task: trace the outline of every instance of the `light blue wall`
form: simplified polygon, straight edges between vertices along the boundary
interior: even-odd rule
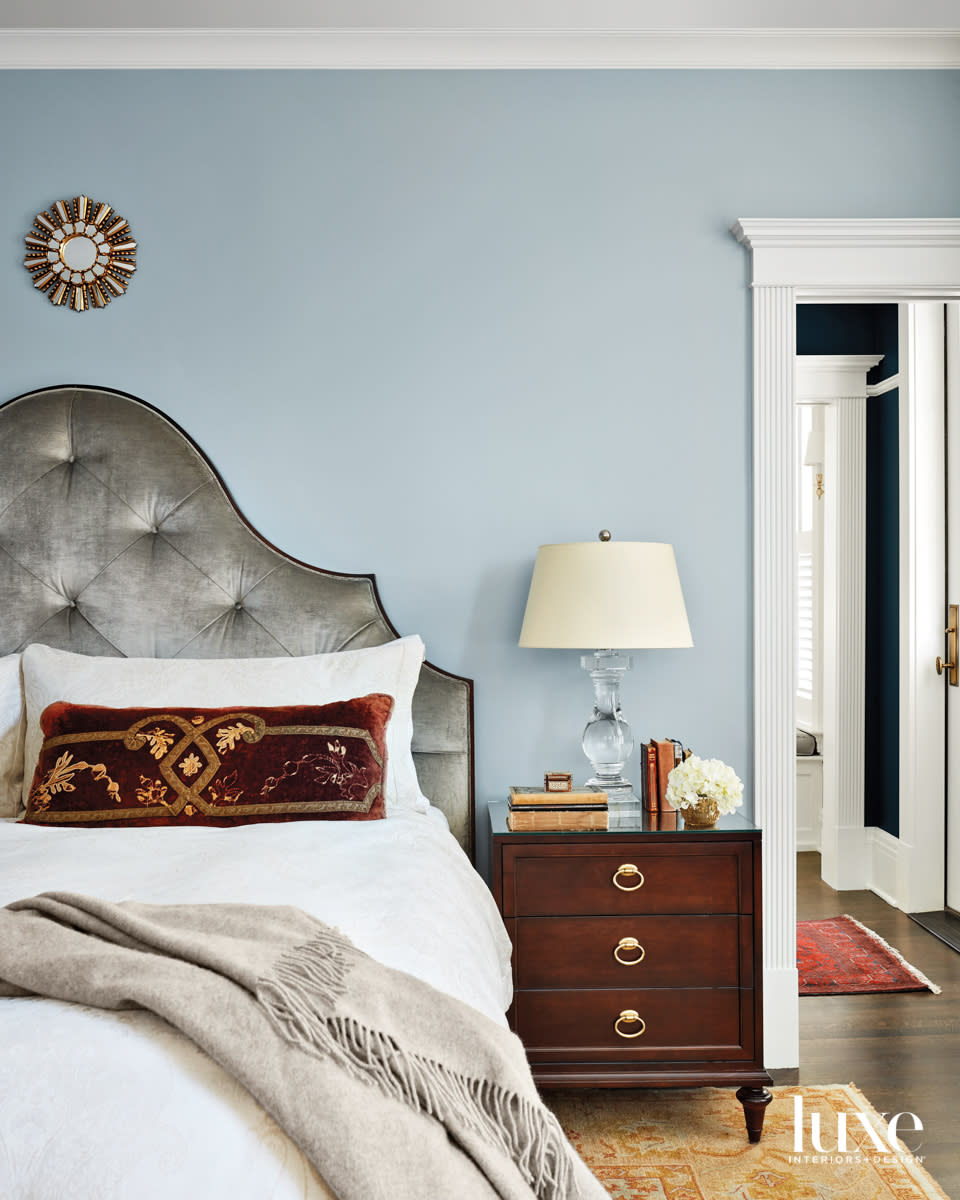
[[[749,784],[751,756],[750,310],[747,255],[727,231],[737,216],[960,216],[960,159],[954,151],[960,96],[958,73],[669,72],[25,73],[0,74],[0,161],[3,165],[0,290],[3,399],[46,384],[86,381],[133,392],[171,414],[212,457],[247,516],[267,537],[297,557],[339,570],[376,571],[386,609],[401,632],[421,632],[435,663],[476,678],[478,800],[502,797],[508,784],[537,781],[543,768],[583,770],[579,738],[591,698],[575,652],[518,650],[516,642],[534,552],[540,542],[591,539],[605,526],[618,538],[674,542],[696,646],[692,651],[638,652],[624,705],[640,736],[673,736],[732,763]],[[140,241],[139,266],[128,296],[101,313],[72,314],[31,293],[21,242],[36,210],[81,191],[115,205]]]

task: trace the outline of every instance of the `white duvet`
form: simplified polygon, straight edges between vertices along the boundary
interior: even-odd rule
[[[430,814],[398,813],[377,822],[296,822],[231,828],[57,829],[0,821],[0,904],[53,889],[157,903],[226,901],[294,905],[334,925],[371,955],[455,995],[502,1024],[510,999],[510,945],[491,896],[433,809]],[[6,1200],[194,1200],[317,1200],[330,1194],[303,1156],[249,1095],[193,1044],[157,1017],[139,1012],[112,1013],[45,999],[0,999],[0,1198]],[[375,1132],[358,1133],[358,1153],[376,1153]]]

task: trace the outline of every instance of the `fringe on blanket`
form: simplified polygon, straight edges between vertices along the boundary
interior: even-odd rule
[[[470,1077],[420,1055],[405,1052],[391,1036],[369,1028],[351,1017],[333,1015],[338,1000],[347,992],[348,953],[357,953],[351,942],[331,928],[305,944],[286,951],[265,976],[258,980],[257,996],[287,1042],[313,1055],[332,1058],[355,1078],[375,1086],[415,1110],[443,1122],[449,1115],[512,1160],[538,1197],[564,1196],[573,1191],[572,1170],[561,1127],[549,1110],[489,1080]]]

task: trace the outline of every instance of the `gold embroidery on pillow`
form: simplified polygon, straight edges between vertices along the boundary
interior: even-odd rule
[[[208,790],[211,802],[215,804],[236,804],[243,794],[243,790],[237,786],[237,772],[233,770],[215,783],[211,784]],[[223,791],[220,790],[217,784],[222,785]]]
[[[261,788],[260,795],[267,796],[281,785],[284,779],[291,778],[301,773],[306,774],[312,769],[316,782],[322,785],[328,783],[338,787],[343,794],[351,799],[360,799],[369,790],[368,770],[347,757],[347,747],[337,738],[333,743],[327,742],[327,754],[317,753],[308,753],[295,760],[286,760],[281,777],[268,777]]]
[[[139,802],[144,805],[162,804],[169,809],[170,805],[164,798],[168,789],[166,785],[155,779],[151,779],[147,776],[140,775],[140,783],[146,786],[137,789],[135,794]]]
[[[72,753],[65,751],[56,761],[44,780],[30,798],[30,804],[37,811],[47,810],[54,795],[63,792],[73,792],[77,787],[71,782],[76,772],[89,770],[93,779],[98,781],[106,779],[108,795],[117,803],[121,803],[119,785],[108,776],[104,763],[92,764],[83,761],[75,762]]]
[[[195,753],[191,753],[179,763],[179,769],[186,777],[191,778],[202,768],[202,761]]]
[[[150,752],[155,759],[162,760],[169,747],[175,739],[174,735],[159,727],[146,732],[144,736],[148,740],[150,747]]]
[[[222,753],[234,749],[241,738],[249,743],[259,740],[250,726],[238,721],[236,725],[223,727],[217,730],[217,740],[216,744],[218,752]],[[250,737],[244,735],[254,735]]]

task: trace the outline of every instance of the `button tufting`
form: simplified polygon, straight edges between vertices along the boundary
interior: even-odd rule
[[[239,601],[235,603],[234,608],[237,612],[243,609],[243,604]]]
[[[69,464],[74,464],[76,461],[76,457],[75,455],[71,455],[67,460]]]
[[[159,535],[159,527],[155,525],[152,526],[150,531],[152,535]]]
[[[77,606],[77,603],[75,599],[68,600],[68,607],[74,610]]]

